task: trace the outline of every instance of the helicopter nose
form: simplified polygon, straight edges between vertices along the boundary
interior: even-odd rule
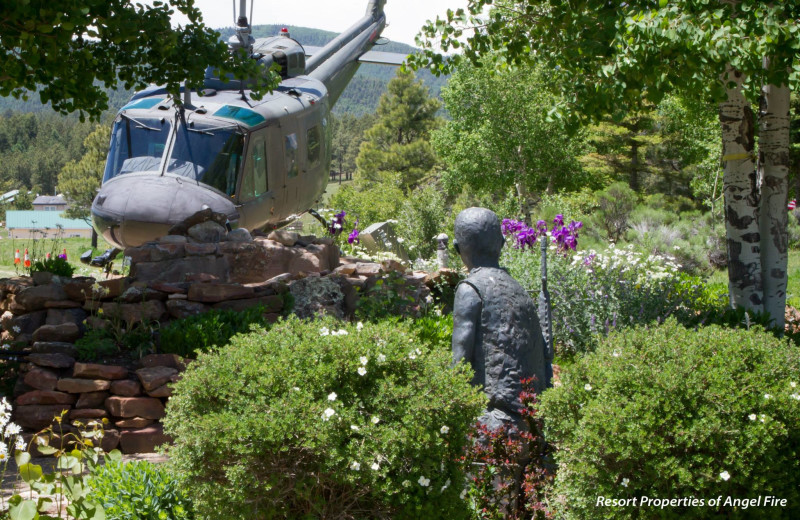
[[[94,200],[91,208],[93,225],[99,234],[108,242],[118,248],[137,246],[165,235],[172,226],[181,222],[198,211],[208,208],[226,215],[231,222],[236,222],[239,216],[232,200],[201,184],[188,178],[156,175],[152,173],[130,173],[115,178],[104,183]]]

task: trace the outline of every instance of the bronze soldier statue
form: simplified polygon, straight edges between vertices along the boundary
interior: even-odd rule
[[[454,364],[463,359],[470,363],[475,372],[473,384],[482,386],[489,400],[486,412],[480,421],[490,428],[496,428],[510,423],[522,429],[527,429],[520,413],[521,379],[535,377],[534,388],[540,394],[545,388],[545,350],[543,337],[533,300],[515,279],[504,269],[499,266],[500,253],[505,241],[497,215],[488,209],[473,207],[463,211],[456,217],[454,246],[469,270],[469,276],[458,285],[454,305],[454,326],[452,344]]]

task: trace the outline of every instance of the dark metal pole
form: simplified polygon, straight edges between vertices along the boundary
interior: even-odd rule
[[[541,236],[541,289],[538,300],[538,312],[541,322],[541,326],[544,338],[545,354],[545,381],[546,387],[551,387],[553,371],[552,366],[554,341],[553,340],[552,310],[550,296],[547,287],[547,251],[548,243],[547,236]]]

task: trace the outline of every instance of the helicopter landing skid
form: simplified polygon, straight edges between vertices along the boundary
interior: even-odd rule
[[[309,209],[308,212],[311,215],[321,223],[324,228],[327,228],[329,224],[318,212],[312,209]]]
[[[105,267],[114,260],[121,250],[117,248],[110,248],[100,255],[96,257],[92,258],[92,250],[87,251],[81,255],[80,260],[83,263],[95,267]]]

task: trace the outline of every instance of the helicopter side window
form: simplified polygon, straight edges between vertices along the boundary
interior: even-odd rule
[[[321,153],[321,144],[319,126],[314,126],[307,131],[307,156],[309,165],[315,165],[319,162]]]
[[[266,144],[264,140],[259,140],[250,146],[250,159],[246,167],[242,187],[242,200],[248,200],[255,198],[268,191],[268,178],[266,148]]]
[[[285,137],[285,142],[287,174],[289,178],[298,176],[297,155],[298,143],[296,134],[292,133]]]
[[[103,178],[104,182],[119,175],[135,172],[158,171],[165,146],[172,125],[164,119],[144,118],[134,118],[122,114],[113,127],[110,146]]]
[[[229,196],[235,195],[241,163],[244,141],[244,137],[235,126],[223,127],[207,127],[201,124],[194,125],[190,123],[189,127],[183,125],[178,129],[175,143],[167,167],[167,173],[189,178],[208,185]]]

